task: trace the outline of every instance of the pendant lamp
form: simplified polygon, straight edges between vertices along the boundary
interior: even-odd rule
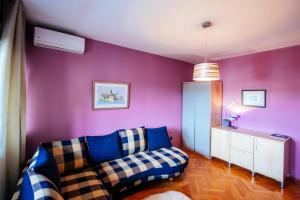
[[[204,63],[200,63],[195,65],[194,67],[193,78],[194,81],[209,81],[220,80],[220,73],[219,68],[217,63],[213,63],[207,62],[207,28],[211,27],[211,22],[207,21],[202,24],[202,28],[206,29],[205,30],[205,59]]]

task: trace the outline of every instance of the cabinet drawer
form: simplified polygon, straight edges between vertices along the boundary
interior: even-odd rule
[[[252,153],[238,149],[232,148],[230,148],[230,163],[232,163],[250,170],[253,171],[253,153]]]
[[[254,140],[252,136],[240,134],[239,133],[231,132],[231,137],[230,135],[231,140],[230,145],[236,149],[238,149],[252,153],[253,152]]]

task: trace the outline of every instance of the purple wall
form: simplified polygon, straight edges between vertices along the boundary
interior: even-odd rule
[[[300,45],[294,47],[286,48],[267,52],[232,58],[217,61],[221,67],[221,74],[224,88],[223,91],[224,95],[223,100],[224,115],[226,113],[228,105],[234,102],[241,103],[241,89],[267,89],[267,108],[241,108],[241,117],[238,122],[239,127],[284,134],[291,136],[293,141],[292,143],[291,168],[292,173],[295,177],[300,178],[300,123],[298,118],[300,114]]]
[[[29,40],[27,46],[27,127],[27,156],[31,155],[33,151],[40,142],[69,138],[84,135],[100,135],[107,134],[119,128],[130,128],[144,125],[148,127],[167,125],[176,145],[181,145],[181,87],[182,81],[191,81],[193,65],[189,64],[105,43],[87,40],[87,52],[81,55],[40,48],[31,46],[33,42]],[[300,124],[297,119],[300,112],[300,46],[226,59],[219,61],[224,89],[223,99],[224,113],[226,113],[228,105],[234,102],[241,103],[241,89],[267,89],[267,108],[242,108],[239,123],[240,127],[290,135],[293,140],[292,147],[291,170],[295,177],[300,178]],[[127,82],[131,83],[130,109],[120,110],[110,110],[92,111],[92,80]]]
[[[142,126],[155,127],[166,125],[173,138],[174,145],[181,145],[181,95],[182,81],[191,81],[193,66],[189,64],[158,56],[87,39],[85,54],[81,55],[36,47],[32,47],[32,41],[28,40],[26,53],[27,62],[27,156],[31,156],[36,147],[40,142],[70,138],[85,135],[100,135],[107,134],[117,129]],[[131,83],[130,109],[92,111],[92,80],[127,82]]]

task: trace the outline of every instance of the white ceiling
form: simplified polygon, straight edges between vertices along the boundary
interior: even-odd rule
[[[203,21],[210,20],[214,25],[208,29],[208,56],[210,60],[214,60],[296,45],[300,45],[300,0],[23,0],[26,17],[31,23],[69,32],[88,38],[160,55],[193,63],[201,61],[204,54],[204,32],[200,25]]]

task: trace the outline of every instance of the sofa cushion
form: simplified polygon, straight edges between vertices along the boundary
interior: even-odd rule
[[[116,192],[121,193],[131,189],[135,189],[137,187],[136,186],[145,184],[151,181],[174,178],[178,176],[182,173],[183,173],[185,166],[178,166],[183,170],[179,170],[174,173],[169,172],[168,170],[163,168],[159,170],[160,169],[153,169],[134,176],[119,184],[118,187],[114,187],[112,191],[112,192]]]
[[[104,189],[103,185],[96,172],[90,168],[89,168],[82,170],[78,170],[72,173],[66,174],[68,175],[63,175],[61,179],[62,183],[62,193],[65,199],[86,199],[84,200],[93,199],[102,200],[111,199],[111,196],[108,194],[107,190]]]
[[[123,130],[119,130],[119,134],[121,139],[123,154],[123,156],[126,156],[131,155],[136,153],[141,152],[146,150],[146,144],[145,131],[144,127],[140,127],[140,128],[131,129]]]
[[[23,200],[30,199],[34,199],[33,189],[32,188],[29,176],[26,170],[24,174],[23,173],[23,178],[19,180],[22,183],[18,183],[19,189],[19,194],[14,194],[12,199],[19,199]],[[17,195],[19,196],[16,196]]]
[[[148,150],[151,151],[156,150],[162,148],[168,148],[172,146],[168,133],[166,125],[162,127],[158,128],[147,128],[146,130],[148,146]]]
[[[107,161],[117,159],[122,157],[122,152],[119,135],[118,131],[108,135],[102,136],[88,136],[86,137],[87,141],[89,158],[90,158],[93,163],[98,164]]]
[[[58,168],[56,162],[53,157],[53,156],[45,147],[41,146],[40,146],[37,151],[37,155],[33,157],[33,158],[29,166],[29,170],[32,170],[38,173],[43,175],[53,182],[59,189],[59,191],[61,187],[60,182],[60,176]]]
[[[58,189],[55,185],[54,183],[53,183],[46,177],[41,174],[35,172],[28,169],[26,173],[28,174],[31,185],[33,192],[34,199],[50,199],[63,200],[63,198],[58,191]]]
[[[32,162],[34,160],[35,160],[38,155],[38,151],[36,151],[32,158],[26,161],[25,165],[21,173],[21,176],[19,180],[18,181],[15,193],[13,195],[12,200],[23,199],[30,199],[31,197],[33,198],[33,192],[30,181],[28,174],[27,175],[24,173],[27,173],[27,170],[29,166]],[[28,191],[29,193],[30,196],[28,196]],[[23,182],[25,182],[24,184],[23,186]],[[26,190],[25,192],[24,194],[24,190]],[[30,187],[30,188],[28,187],[29,185]],[[32,194],[30,194],[31,192]]]
[[[77,169],[80,169],[88,165],[87,158],[87,150],[85,141],[85,137],[81,137],[77,138],[74,138],[69,140],[57,141],[47,143],[43,143],[42,145],[52,152],[54,158],[58,166],[59,172],[62,173],[70,171]]]
[[[179,166],[181,168],[174,171],[179,171],[186,166],[188,160],[188,156],[184,152],[174,146],[169,148],[162,148],[155,151],[147,152],[142,152],[119,159],[99,164],[95,167],[100,177],[104,184],[108,189],[112,189],[113,187],[117,187],[125,181],[125,182],[132,177],[133,177],[144,172],[148,172],[153,169],[160,169],[172,172],[175,172],[171,170]]]

